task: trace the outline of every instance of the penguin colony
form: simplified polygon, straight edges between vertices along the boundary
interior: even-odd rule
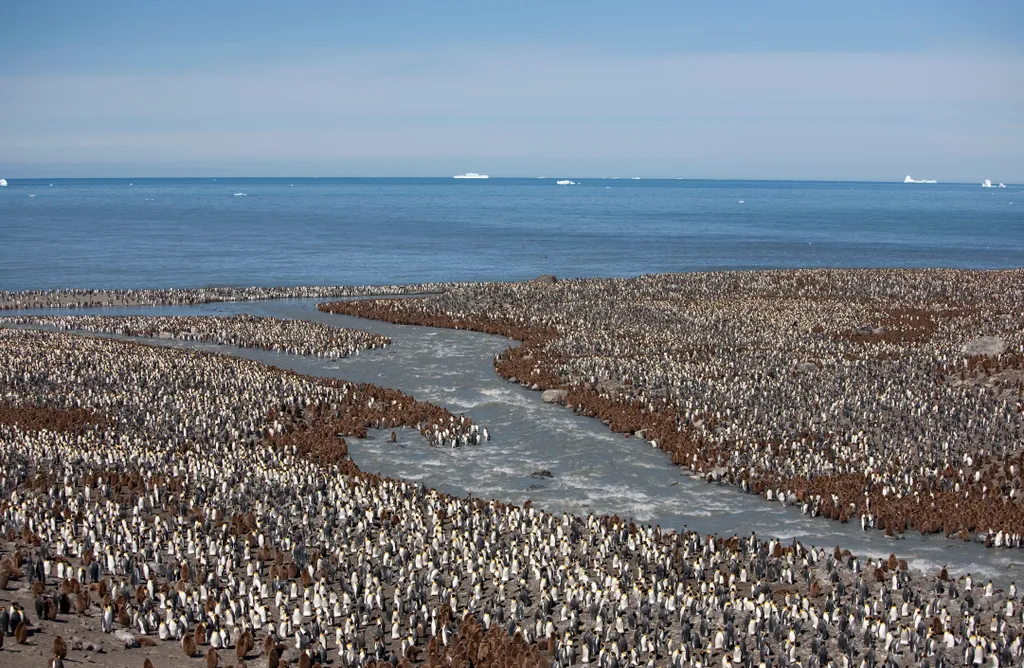
[[[190,305],[219,302],[244,301],[255,301],[292,298],[298,299],[385,295],[406,295],[436,292],[468,284],[455,282],[435,283],[409,285],[371,286],[309,286],[287,287],[226,287],[108,290],[80,289],[12,291],[0,291],[0,310],[51,308],[75,308],[133,306]]]
[[[313,658],[324,658],[326,633],[362,646],[366,622],[358,613],[369,604],[352,598],[371,586],[352,583],[351,575],[363,576],[382,547],[365,542],[384,527],[400,523],[407,512],[400,497],[387,507],[367,503],[372,477],[362,475],[346,455],[345,435],[365,436],[368,428],[418,427],[431,443],[475,443],[481,434],[469,420],[386,388],[304,377],[241,359],[67,334],[0,329],[0,593],[12,607],[0,620],[0,636],[31,642],[56,615],[84,614],[123,644],[149,646],[149,641],[192,638],[200,648],[232,649],[248,629],[261,638],[272,625],[284,657],[297,644]],[[320,624],[302,632],[278,625],[296,609]],[[0,665],[24,665],[25,654],[0,652]],[[37,610],[34,621],[22,610]],[[256,597],[264,607],[250,607]]]
[[[1005,591],[961,577],[915,575],[897,558],[863,561],[848,552],[749,537],[703,536],[632,524],[617,517],[577,517],[471,498],[457,499],[410,483],[364,474],[347,456],[342,435],[365,435],[367,427],[417,427],[429,439],[473,440],[479,433],[472,422],[390,390],[302,376],[237,358],[70,334],[0,329],[0,639],[0,665],[58,665],[84,657],[100,665],[206,666],[496,666],[514,668],[554,665],[637,666],[875,666],[1020,665],[1024,659],[1023,614],[1014,585]]]
[[[328,358],[343,358],[363,350],[382,348],[390,344],[391,340],[386,336],[354,329],[341,328],[308,321],[259,317],[243,314],[228,317],[216,316],[33,316],[0,318],[0,325],[13,324],[52,327],[59,330],[73,330],[139,337],[153,337],[195,341]]]
[[[1024,390],[1024,270],[986,272],[946,270],[803,270],[657,275],[626,279],[598,279],[474,285],[419,299],[354,301],[320,305],[321,310],[403,323],[469,329],[504,335],[524,342],[495,358],[498,373],[534,389],[563,390],[565,403],[579,413],[600,418],[617,432],[640,435],[670,454],[674,462],[709,480],[732,484],[773,501],[801,506],[804,512],[898,534],[908,529],[977,539],[997,548],[1024,544]]]

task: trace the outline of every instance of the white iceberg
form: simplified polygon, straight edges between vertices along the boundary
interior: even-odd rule
[[[574,182],[570,180],[560,180],[556,181],[557,186],[558,185],[575,185],[575,182]]]
[[[982,187],[986,188],[990,188],[995,187],[989,179],[985,179],[982,183]]]
[[[467,172],[466,174],[456,175],[452,178],[461,179],[487,179],[490,177],[488,175],[480,174],[473,172]]]
[[[4,187],[8,186],[8,181],[7,183],[6,179],[0,178],[0,187]]]
[[[903,183],[923,184],[933,184],[937,183],[937,180],[933,180],[921,179],[922,180],[913,179],[909,174],[905,178]]]

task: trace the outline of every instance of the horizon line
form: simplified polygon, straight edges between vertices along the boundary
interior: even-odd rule
[[[497,176],[487,175],[486,178],[471,179],[458,179],[462,181],[475,182],[494,180],[528,180],[571,179],[632,181],[637,180],[660,181],[729,181],[764,182],[842,183],[900,184],[925,186],[932,185],[972,185],[981,184],[983,180],[967,181],[937,181],[933,183],[907,183],[902,180],[886,180],[857,178],[845,179],[767,178],[680,177],[654,176],[575,176],[571,175],[545,176]],[[212,176],[153,176],[73,176],[5,177],[9,184],[13,181],[44,181],[51,180],[74,181],[101,180],[165,180],[272,179],[276,180],[291,179],[394,179],[435,179],[439,180],[456,179],[455,175],[298,175],[259,176],[224,175]],[[1013,183],[1004,183],[1007,187],[1021,185]]]

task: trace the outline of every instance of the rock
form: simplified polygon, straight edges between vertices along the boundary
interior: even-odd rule
[[[555,284],[558,280],[555,275],[545,274],[547,275],[541,275],[534,279],[534,282],[538,283],[551,284]]]
[[[1001,338],[992,336],[981,336],[971,341],[964,347],[963,352],[966,356],[977,356],[981,355],[992,356],[997,356],[1005,352],[1007,345],[1005,340]]]
[[[550,403],[564,403],[568,393],[566,390],[544,390],[541,396],[543,402]]]
[[[114,638],[123,643],[125,648],[134,648],[139,647],[138,641],[134,634],[125,630],[121,629],[114,632]]]
[[[539,385],[535,383],[536,384],[531,385],[530,388],[531,390],[536,391],[541,389]]]
[[[553,474],[549,470],[541,469],[533,472],[531,475],[532,478],[547,479],[553,478]]]
[[[289,665],[293,663],[297,663],[299,659],[300,653],[299,651],[293,648],[289,648],[284,650],[284,651],[280,657],[282,663],[287,662]]]
[[[71,636],[69,640],[70,640],[70,648],[77,651],[82,650],[84,645],[84,642],[82,638],[75,636]]]
[[[508,379],[508,382],[513,383],[517,383],[518,381],[518,379],[514,376],[513,376]]]

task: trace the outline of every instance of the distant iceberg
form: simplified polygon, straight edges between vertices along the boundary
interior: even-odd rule
[[[480,174],[473,172],[467,172],[466,174],[456,175],[452,178],[461,179],[487,179],[490,177],[488,175]]]
[[[990,188],[995,187],[989,179],[985,179],[982,183],[982,187],[986,188]]]
[[[4,187],[8,186],[8,181],[7,183],[6,179],[0,178],[0,187]]]
[[[933,184],[937,183],[937,180],[929,180],[925,179],[919,180],[913,179],[909,174],[905,178],[903,183],[910,184]]]
[[[555,182],[558,185],[576,185],[576,183],[571,180],[559,180]]]

